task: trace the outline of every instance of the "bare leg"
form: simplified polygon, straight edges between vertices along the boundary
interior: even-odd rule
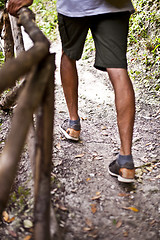
[[[123,155],[130,155],[131,153],[132,141],[134,122],[135,114],[135,99],[133,87],[130,78],[129,78],[127,70],[125,69],[108,68],[107,71],[108,71],[109,77],[113,86],[115,94],[115,102],[117,114],[117,122],[119,130],[121,145],[120,150],[120,154]]]
[[[62,51],[61,64],[60,70],[61,72],[61,79],[64,93],[66,101],[68,107],[69,115],[71,120],[77,120],[78,118],[78,77],[76,65],[76,61],[71,59],[63,52]]]

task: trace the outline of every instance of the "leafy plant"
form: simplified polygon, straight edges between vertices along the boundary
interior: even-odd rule
[[[5,5],[5,0],[1,0],[0,3],[0,9],[3,9]]]
[[[57,27],[57,18],[56,5],[56,1],[39,0],[35,0],[31,8],[36,15],[36,20],[37,24],[39,27],[48,38],[52,41],[53,41],[56,39],[57,35],[56,31]]]
[[[160,16],[160,9],[159,0],[154,0],[156,1],[151,0],[147,1],[143,0],[133,0],[133,3],[136,10],[134,14],[132,14],[130,21],[129,33],[128,44],[128,54],[130,55],[129,62],[130,68],[134,68],[135,63],[139,69],[130,70],[131,77],[138,80],[140,83],[140,79],[144,87],[150,91],[155,92],[157,95],[160,88],[159,85],[159,78],[160,74],[159,69],[160,56],[159,58],[160,42],[159,36]],[[137,76],[137,70],[140,73]]]
[[[1,66],[4,62],[4,56],[2,52],[0,50],[0,68]]]

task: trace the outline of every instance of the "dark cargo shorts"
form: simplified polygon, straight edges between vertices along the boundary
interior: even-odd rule
[[[62,48],[66,55],[75,60],[79,60],[81,57],[83,51],[84,45],[89,28],[90,29],[94,40],[96,52],[95,53],[95,62],[94,66],[98,69],[106,71],[106,68],[127,68],[127,61],[126,57],[127,45],[127,40],[130,12],[122,12],[118,13],[114,13],[104,14],[86,17],[68,17],[58,13],[59,30],[61,38],[62,44]]]

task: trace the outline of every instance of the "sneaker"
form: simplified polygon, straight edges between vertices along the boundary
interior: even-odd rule
[[[109,164],[108,170],[109,174],[118,178],[118,181],[126,183],[130,183],[134,182],[135,172],[134,164],[129,162],[126,163],[122,166],[119,165],[117,161],[118,160],[115,160]]]
[[[61,132],[65,137],[66,138],[70,140],[77,141],[79,140],[80,136],[81,125],[80,124],[80,119],[79,119],[75,121],[71,121],[67,119],[66,119],[60,127],[59,127]]]

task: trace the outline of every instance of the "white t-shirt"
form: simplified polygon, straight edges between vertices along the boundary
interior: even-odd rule
[[[80,17],[96,15],[101,14],[117,12],[123,12],[125,11],[134,12],[134,8],[131,2],[131,0],[57,0],[57,9],[58,13],[60,13],[66,16],[73,17]]]

